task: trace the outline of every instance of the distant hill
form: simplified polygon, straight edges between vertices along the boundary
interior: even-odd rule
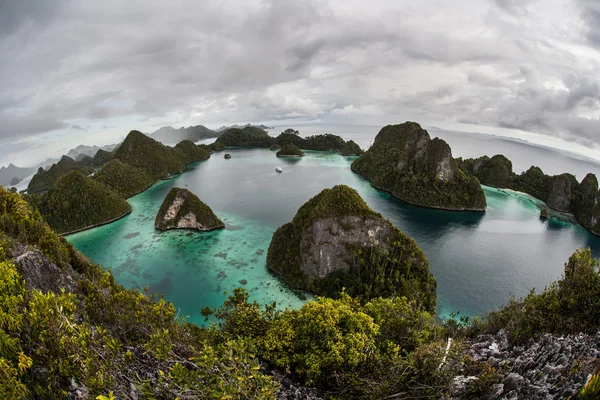
[[[162,127],[150,135],[154,139],[166,144],[171,144],[178,143],[185,140],[189,140],[195,142],[204,139],[219,137],[220,133],[212,130],[201,125],[196,126],[191,126],[186,128],[182,127],[177,129],[170,126]]]
[[[33,177],[29,183],[27,190],[28,193],[38,193],[46,191],[61,177],[74,170],[79,172],[84,175],[89,175],[93,173],[94,169],[88,165],[78,162],[67,156],[63,156],[60,161],[53,165],[46,171],[41,167]]]
[[[223,126],[217,129],[216,132],[223,132],[229,129],[235,128],[240,129],[242,129],[246,127],[253,127],[265,130],[268,129],[274,129],[274,127],[269,127],[262,124],[260,125],[253,125],[249,123],[241,126],[239,125]]]
[[[0,168],[0,186],[7,186],[11,185],[11,181],[15,178],[22,179],[36,172],[36,167],[28,168],[24,168],[18,167],[11,163],[6,167]]]
[[[95,146],[80,145],[75,148],[68,151],[66,155],[74,160],[79,161],[85,156],[94,157],[96,153],[100,150],[108,151],[112,151],[116,146],[116,144],[110,144],[112,145],[99,146],[93,145]]]

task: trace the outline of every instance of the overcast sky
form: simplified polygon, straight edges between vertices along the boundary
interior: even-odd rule
[[[150,132],[163,125],[182,126],[201,124],[216,128],[223,124],[251,122],[282,126],[306,123],[383,125],[411,120],[447,129],[500,134],[566,147],[594,156],[600,154],[600,1],[592,0],[389,0],[288,0],[121,1],[113,0],[84,1],[0,0],[0,142],[3,159],[23,160],[22,148],[54,144],[105,144],[119,141],[131,128]]]

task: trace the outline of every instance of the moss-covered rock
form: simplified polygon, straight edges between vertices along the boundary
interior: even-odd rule
[[[342,147],[340,151],[342,156],[359,156],[363,154],[364,152],[360,147],[360,146],[353,141],[349,139]]]
[[[542,208],[540,212],[540,219],[544,220],[547,219],[548,219],[549,215],[548,209],[546,208]]]
[[[193,229],[203,231],[210,231],[216,229],[223,228],[224,224],[212,211],[209,206],[204,203],[195,195],[186,189],[178,188],[172,188],[167,195],[160,208],[155,220],[155,227],[160,230],[177,229]]]
[[[414,121],[398,125],[388,125],[381,130],[376,137],[373,146],[351,164],[352,170],[369,179],[374,186],[391,192],[394,196],[414,205],[452,210],[484,211],[486,206],[486,199],[478,179],[471,174],[460,169],[453,158],[449,144],[438,138],[431,139],[427,131]]]
[[[32,177],[27,189],[28,193],[38,193],[47,191],[60,177],[65,175],[72,171],[77,171],[84,175],[91,175],[95,170],[90,166],[79,163],[67,156],[63,156],[59,162],[52,165],[46,172],[43,168],[39,168],[38,172]]]
[[[277,151],[281,149],[281,146],[278,144],[274,144],[270,146],[269,150],[273,151]]]
[[[413,239],[401,232],[379,214],[371,210],[355,190],[342,184],[330,189],[325,189],[302,206],[292,221],[282,226],[274,234],[267,254],[267,267],[278,274],[292,286],[330,297],[336,297],[345,286],[348,294],[366,300],[376,297],[405,296],[418,302],[425,309],[432,312],[435,308],[436,296],[436,281],[429,271],[428,260]]]
[[[230,159],[232,158],[231,154],[227,153],[224,155],[225,160],[226,159]]]
[[[84,175],[77,171],[72,171],[57,180],[42,200],[41,209],[42,214],[50,226],[59,233],[73,232],[109,222],[118,219],[131,212],[131,208],[122,196],[104,184]]]
[[[155,180],[151,177],[142,169],[124,163],[117,159],[113,159],[106,164],[95,174],[94,179],[110,187],[125,198],[130,197],[143,191],[151,186]]]
[[[563,212],[571,212],[574,205],[575,193],[579,185],[579,184],[574,176],[570,174],[563,174],[553,177],[552,187],[548,196],[547,205],[554,209]]]
[[[296,146],[291,144],[287,144],[282,147],[276,154],[277,157],[300,157],[304,156],[304,152],[299,148]]]
[[[578,188],[575,199],[575,208],[574,215],[579,222],[593,233],[600,235],[600,195],[598,181],[595,175],[590,173],[582,181]]]

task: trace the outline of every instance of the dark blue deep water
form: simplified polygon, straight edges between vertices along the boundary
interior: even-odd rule
[[[266,253],[272,234],[277,227],[291,220],[300,206],[323,189],[339,184],[345,184],[357,189],[368,204],[417,241],[430,261],[430,267],[438,282],[438,312],[442,317],[459,310],[462,315],[476,315],[495,309],[507,302],[510,296],[524,297],[532,288],[539,290],[562,275],[564,263],[577,248],[590,247],[596,257],[600,257],[600,240],[565,216],[556,214],[546,222],[539,220],[539,202],[526,195],[484,187],[488,203],[487,213],[448,212],[413,207],[371,187],[367,181],[352,173],[349,167],[352,160],[334,153],[308,152],[303,159],[277,159],[274,153],[261,149],[231,149],[232,159],[225,160],[222,153],[215,153],[209,160],[191,165],[186,173],[155,185],[147,191],[130,199],[133,214],[117,222],[67,237],[75,246],[94,261],[112,269],[118,282],[128,287],[149,287],[154,291],[163,293],[192,322],[203,323],[198,310],[207,305],[216,307],[226,298],[223,293],[237,287],[246,287],[253,298],[264,304],[275,300],[283,307],[299,307],[307,297],[290,290],[266,270],[265,263]],[[449,142],[455,157],[502,153],[512,159],[518,172],[534,164],[550,173],[571,172],[581,179],[588,172],[600,173],[600,166],[593,161],[554,150],[497,138],[430,130],[431,136],[439,136]],[[168,190],[173,186],[186,187],[206,202],[227,225],[227,229],[205,234],[175,231],[160,233],[153,229],[155,215]],[[377,133],[378,127],[299,127],[302,134],[333,132],[366,147]],[[281,175],[273,169],[280,165],[284,171]]]

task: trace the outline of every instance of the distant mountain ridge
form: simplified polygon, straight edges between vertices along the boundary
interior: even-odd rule
[[[242,129],[246,127],[253,127],[265,130],[268,129],[274,129],[274,127],[270,127],[263,125],[265,124],[258,125],[254,125],[249,123],[245,125],[237,125],[237,124],[229,126],[223,126],[217,129],[216,132],[223,132],[229,129],[233,128]]]
[[[165,144],[171,144],[178,143],[185,140],[189,140],[195,142],[204,139],[219,137],[220,133],[212,130],[202,125],[198,125],[196,126],[182,127],[178,129],[168,126],[162,127],[148,136]]]

